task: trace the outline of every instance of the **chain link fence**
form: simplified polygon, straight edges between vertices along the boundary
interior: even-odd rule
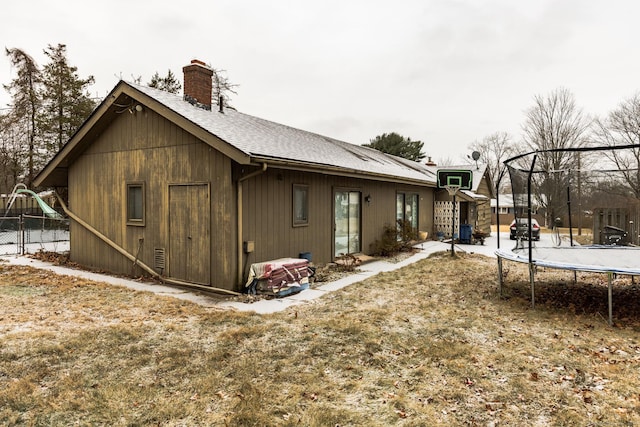
[[[44,216],[39,216],[22,214],[16,217],[8,217],[0,218],[0,255],[4,255],[34,253],[43,250],[60,251],[68,248],[69,238],[69,219],[63,219],[51,218]]]

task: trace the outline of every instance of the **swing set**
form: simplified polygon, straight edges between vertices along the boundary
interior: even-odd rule
[[[14,253],[25,253],[27,244],[34,243],[39,245],[42,250],[42,243],[64,241],[69,239],[68,228],[68,220],[45,202],[39,195],[27,188],[25,184],[20,183],[15,186],[8,198],[4,214],[0,220],[0,251],[5,254]],[[10,216],[16,201],[22,194],[33,198],[42,212],[42,216],[23,214],[16,216]]]

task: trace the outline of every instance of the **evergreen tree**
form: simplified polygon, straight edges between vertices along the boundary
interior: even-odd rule
[[[425,156],[422,152],[423,142],[419,141],[412,141],[411,138],[406,138],[394,132],[377,136],[371,140],[369,144],[363,144],[363,146],[373,148],[379,151],[415,161],[421,161]]]
[[[14,117],[9,114],[0,114],[0,193],[8,194],[19,181],[24,168],[24,160],[26,153],[23,145],[25,138],[20,137],[20,127],[15,125],[13,121]]]
[[[59,43],[56,47],[49,45],[44,52],[50,62],[43,67],[43,89],[42,93],[43,108],[39,117],[39,124],[46,141],[46,157],[49,158],[65,144],[95,108],[95,103],[91,98],[87,88],[94,83],[94,77],[90,76],[82,80],[77,73],[77,68],[68,64],[66,53],[66,45]]]
[[[158,71],[153,75],[151,81],[147,85],[150,87],[155,88],[176,94],[182,89],[181,83],[179,81],[172,72],[170,69],[165,77],[160,77]]]
[[[35,169],[38,165],[38,139],[37,114],[41,107],[41,101],[39,93],[42,83],[42,73],[34,59],[19,48],[5,48],[5,53],[9,58],[11,65],[17,69],[17,75],[11,83],[2,87],[10,93],[12,99],[10,112],[5,119],[5,125],[10,127],[12,149],[19,157],[21,164],[26,154],[26,175],[23,182],[31,188],[35,173]]]

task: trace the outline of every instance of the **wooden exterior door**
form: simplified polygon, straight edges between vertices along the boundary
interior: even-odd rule
[[[211,266],[210,197],[208,184],[190,184],[188,185],[169,185],[169,192],[169,276],[185,281],[204,284],[210,284],[210,276]]]

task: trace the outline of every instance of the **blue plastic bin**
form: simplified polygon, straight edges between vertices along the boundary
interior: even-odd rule
[[[460,227],[460,243],[469,244],[471,244],[472,234],[472,226],[469,224],[461,224]]]

